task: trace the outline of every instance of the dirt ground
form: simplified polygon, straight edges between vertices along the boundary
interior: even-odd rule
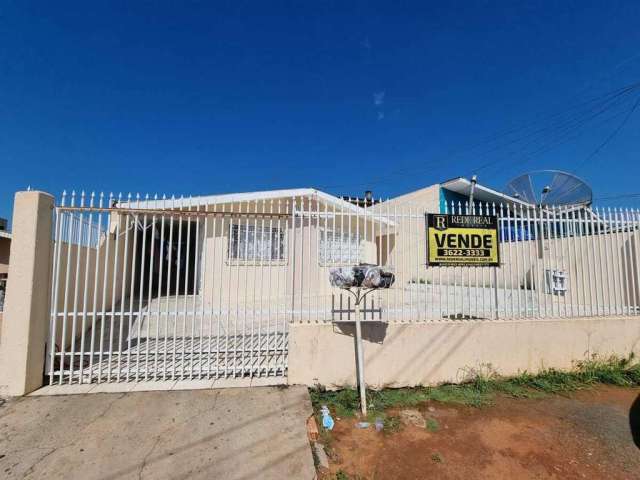
[[[355,428],[356,419],[339,419],[333,431],[330,452],[330,472],[322,472],[319,478],[340,478],[377,479],[509,479],[640,479],[640,447],[639,432],[640,388],[601,387],[577,392],[568,397],[554,395],[538,399],[519,399],[499,397],[492,406],[477,408],[430,402],[416,407],[425,420],[404,423],[398,432],[378,433],[373,427],[363,430]],[[393,408],[387,414],[412,417],[407,410]]]

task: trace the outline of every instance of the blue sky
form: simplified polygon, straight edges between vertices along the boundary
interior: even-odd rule
[[[10,217],[13,193],[29,186],[59,195],[63,189],[182,194],[216,193],[313,186],[337,194],[358,194],[368,187],[378,196],[393,196],[456,176],[478,173],[481,182],[501,189],[510,178],[529,169],[556,168],[569,170],[591,182],[597,198],[640,190],[640,109],[632,110],[640,91],[634,88],[617,97],[608,94],[640,80],[640,2],[487,2],[88,2],[68,3],[15,1],[0,5],[0,216]],[[615,204],[638,205],[637,199],[622,199]]]

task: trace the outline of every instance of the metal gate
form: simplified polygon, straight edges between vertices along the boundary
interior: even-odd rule
[[[237,204],[198,205],[191,199],[128,198],[90,194],[83,194],[63,195],[60,205],[55,208],[54,247],[51,288],[51,311],[46,372],[51,383],[94,383],[129,381],[284,376],[287,370],[288,323],[291,315],[291,261],[285,233],[292,225],[291,206],[284,200],[263,200]]]

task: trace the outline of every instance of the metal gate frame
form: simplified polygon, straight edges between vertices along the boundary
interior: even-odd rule
[[[290,228],[291,217],[278,202],[257,202],[235,211],[233,206],[199,205],[184,199],[135,199],[91,194],[88,198],[83,192],[77,197],[74,191],[67,206],[65,193],[60,205],[55,207],[54,252],[51,285],[51,311],[46,371],[50,384],[95,383],[128,381],[286,376],[287,364],[289,311],[264,307],[263,301],[268,286],[270,295],[287,285],[287,277],[273,275],[274,262],[264,257],[270,253],[280,259],[279,229]],[[269,272],[268,283],[263,280],[259,288],[253,284],[252,298],[240,295],[240,287],[233,293],[231,283],[241,285],[249,267],[262,278]],[[232,242],[225,246],[215,233],[232,230],[232,226],[246,238],[236,238],[235,253],[231,254]],[[277,277],[278,285],[271,285],[271,280]]]

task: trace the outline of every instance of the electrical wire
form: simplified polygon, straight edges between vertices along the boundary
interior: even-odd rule
[[[528,141],[518,150],[508,152],[511,157],[498,159],[472,168],[473,173],[498,163],[513,161],[513,155],[523,154],[524,148],[539,144],[539,148],[525,156],[530,156],[548,151],[553,148],[572,139],[571,134],[587,125],[588,123],[609,111],[627,103],[629,99],[634,98],[634,93],[640,89],[640,82],[635,82],[626,86],[572,106],[563,111],[548,115],[543,119],[535,120],[518,128],[512,129],[493,135],[454,154],[420,166],[393,171],[382,177],[364,182],[358,185],[373,185],[389,181],[393,177],[403,176],[410,173],[414,174],[449,161],[464,152],[470,152],[479,147],[489,147],[476,156],[482,157],[523,141]],[[351,183],[336,185],[319,185],[323,188],[341,188],[355,185]],[[525,132],[517,138],[506,138],[516,133]],[[505,138],[505,142],[495,145],[491,144]],[[554,120],[550,124],[542,125],[543,121]],[[638,105],[634,106],[628,114],[629,117]],[[620,115],[619,113],[607,119],[607,121]],[[575,114],[571,111],[584,107]]]
[[[607,144],[611,142],[622,129],[626,124],[637,108],[640,103],[640,96],[634,104],[632,109],[628,113],[621,123],[592,153],[581,162],[578,166],[582,166],[588,162],[598,154]]]
[[[532,151],[527,152],[514,150],[507,153],[510,157],[511,162],[516,163],[520,167],[533,161],[535,157],[541,155],[578,138],[585,134],[585,130],[579,131],[568,131],[550,143],[542,146]],[[607,117],[593,126],[598,127],[602,126],[621,116],[629,113],[633,108],[619,112]],[[474,170],[474,173],[489,168],[497,166],[496,164],[501,163],[504,159],[498,159],[482,165]]]
[[[625,198],[640,198],[640,192],[636,192],[638,193],[627,193],[615,195],[607,196],[603,196],[594,198],[594,200],[611,200]]]

